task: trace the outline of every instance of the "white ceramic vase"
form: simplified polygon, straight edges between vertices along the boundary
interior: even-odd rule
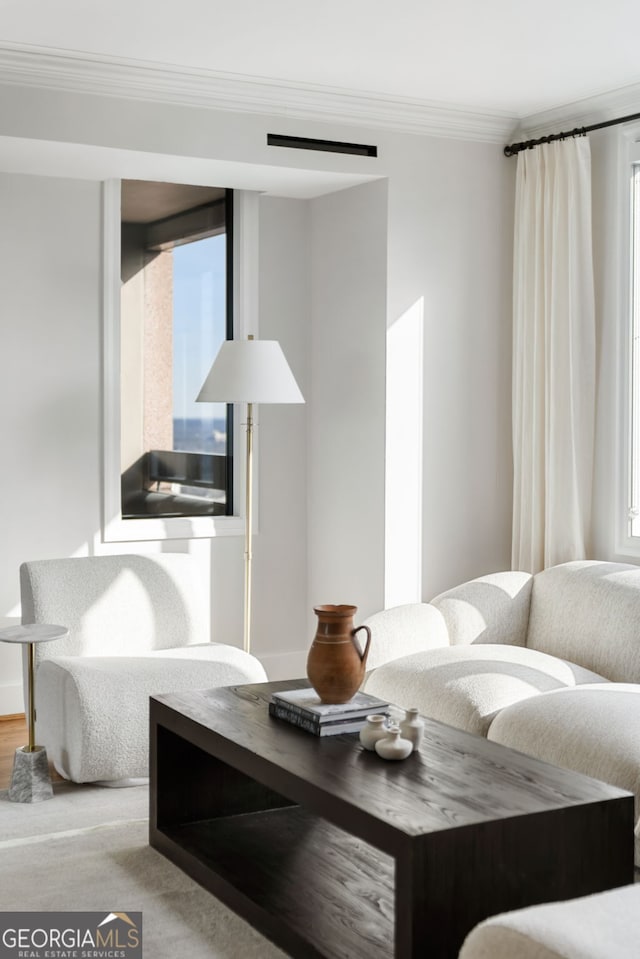
[[[405,718],[400,724],[401,736],[411,742],[414,750],[419,748],[424,732],[424,722],[419,718],[418,708],[410,708],[406,710]]]
[[[388,729],[386,725],[387,716],[380,714],[372,714],[367,717],[367,725],[360,730],[359,737],[362,745],[366,750],[375,751],[375,743],[388,735]]]
[[[404,759],[411,754],[413,747],[412,742],[401,737],[399,726],[392,726],[387,728],[387,736],[376,741],[375,745],[375,749],[379,756],[386,760],[400,760]]]

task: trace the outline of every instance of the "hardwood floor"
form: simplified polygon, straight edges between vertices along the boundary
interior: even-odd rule
[[[24,716],[7,717],[0,717],[0,789],[7,789],[10,784],[14,755],[16,749],[28,742],[28,735],[26,721]],[[61,777],[57,774],[50,764],[50,769],[52,781],[61,781]]]

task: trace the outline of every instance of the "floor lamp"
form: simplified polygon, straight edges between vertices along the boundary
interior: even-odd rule
[[[244,649],[250,653],[251,621],[252,508],[253,450],[253,405],[268,403],[304,403],[303,397],[278,342],[271,340],[257,340],[251,335],[245,340],[226,340],[221,347],[197,397],[197,402],[247,403],[246,438],[245,533],[244,571]]]

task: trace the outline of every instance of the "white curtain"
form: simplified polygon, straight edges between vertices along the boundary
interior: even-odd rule
[[[515,221],[514,269],[513,397],[514,485],[512,568],[535,572],[551,565],[587,557],[589,545],[595,416],[595,332],[591,218],[590,141],[585,137],[550,143],[518,154]]]

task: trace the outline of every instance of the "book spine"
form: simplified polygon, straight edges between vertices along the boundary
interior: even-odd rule
[[[284,701],[276,701],[275,705],[280,709],[286,710],[293,715],[295,715],[314,723],[318,723],[318,719],[315,715],[310,713],[304,708],[292,703]]]
[[[367,724],[365,718],[322,724],[290,711],[285,707],[270,701],[269,706],[269,714],[274,717],[288,722],[317,736],[335,735],[342,733],[357,732]]]
[[[350,720],[363,720],[372,712],[388,714],[388,706],[386,705],[375,708],[373,707],[364,707],[353,710],[348,710],[338,711],[321,716],[310,712],[303,707],[285,700],[281,700],[274,694],[272,702],[280,708],[284,709],[309,721],[319,725]]]
[[[320,724],[304,715],[303,715],[299,709],[288,708],[270,701],[269,706],[269,714],[279,719],[285,720],[316,735],[320,735]]]

